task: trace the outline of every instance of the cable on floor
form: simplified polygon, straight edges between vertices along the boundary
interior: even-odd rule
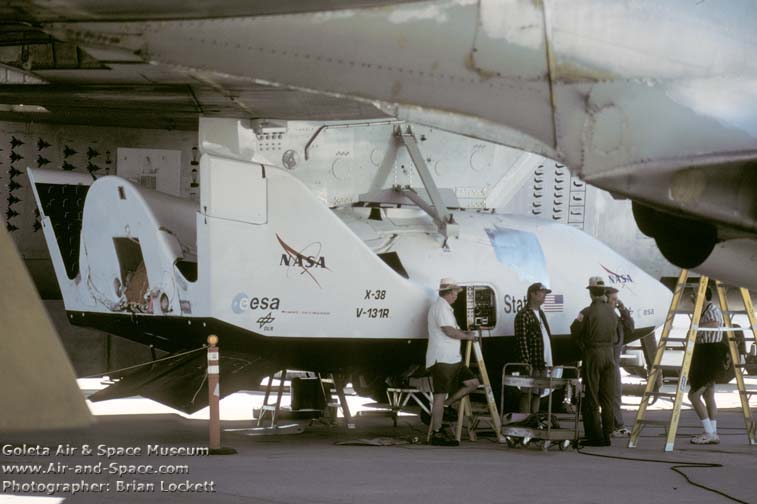
[[[696,487],[715,493],[732,501],[742,504],[751,504],[739,499],[719,490],[691,480],[688,475],[684,473],[682,469],[691,468],[720,468],[724,465],[717,463],[703,463],[682,461],[664,460],[648,458],[636,458],[602,454],[583,451],[580,447],[575,450],[583,455],[629,461],[669,464],[671,470],[682,476],[688,483]]]

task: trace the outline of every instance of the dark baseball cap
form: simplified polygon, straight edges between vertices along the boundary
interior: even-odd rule
[[[548,293],[553,292],[540,282],[537,282],[532,284],[528,287],[527,294],[529,295],[533,292],[539,291],[542,290],[546,291]]]

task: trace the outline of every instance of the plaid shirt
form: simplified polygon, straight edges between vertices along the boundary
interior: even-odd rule
[[[544,352],[544,342],[539,321],[534,312],[528,305],[517,313],[514,322],[515,336],[518,347],[520,351],[520,361],[530,364],[533,369],[545,369]],[[539,308],[539,314],[549,337],[552,337],[550,329],[543,311]]]

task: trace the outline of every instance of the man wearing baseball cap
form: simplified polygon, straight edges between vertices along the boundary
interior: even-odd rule
[[[527,305],[516,314],[514,321],[514,329],[516,341],[520,352],[520,361],[530,364],[532,376],[546,376],[546,368],[553,367],[553,362],[551,346],[551,332],[545,315],[541,308],[547,295],[552,291],[538,281],[530,285],[527,290]],[[521,390],[520,413],[539,413],[541,390],[543,389],[538,388]]]
[[[608,297],[608,303],[618,317],[617,328],[617,335],[614,346],[615,370],[614,418],[614,426],[613,437],[629,437],[631,433],[624,423],[621,407],[622,401],[622,384],[620,370],[620,360],[625,337],[633,333],[635,327],[635,323],[629,310],[618,297],[618,289],[611,287],[607,287],[605,295]]]
[[[583,403],[583,411],[584,429],[587,440],[584,444],[588,446],[611,446],[611,433],[614,429],[614,417],[615,363],[613,348],[617,335],[617,325],[618,319],[612,307],[608,304],[604,280],[600,277],[594,276],[589,279],[588,289],[592,300],[591,305],[581,310],[571,326],[571,332],[582,352],[582,374],[586,393]],[[599,412],[601,407],[601,425]]]
[[[431,445],[458,446],[459,442],[442,429],[444,407],[451,405],[479,387],[479,379],[463,364],[460,349],[460,340],[474,340],[474,333],[461,331],[457,324],[452,306],[462,289],[452,278],[442,278],[439,287],[439,295],[428,311],[428,344],[426,356],[426,366],[429,370],[433,379],[432,432]]]

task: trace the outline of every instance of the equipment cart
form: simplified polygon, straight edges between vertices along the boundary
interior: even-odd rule
[[[501,404],[504,405],[505,386],[526,387],[547,389],[549,398],[547,415],[546,428],[539,428],[516,425],[508,425],[503,414],[502,435],[510,448],[520,444],[526,445],[533,441],[543,443],[543,449],[548,449],[552,444],[557,443],[561,450],[566,449],[572,442],[577,445],[579,434],[579,425],[580,405],[582,394],[581,384],[579,378],[578,368],[570,366],[558,366],[551,368],[547,368],[547,376],[541,377],[532,377],[531,366],[525,363],[509,363],[504,366],[502,374]],[[574,388],[577,399],[575,414],[567,418],[562,414],[563,419],[572,423],[572,428],[552,428],[552,392],[559,387]],[[567,369],[575,371],[574,377],[554,377],[556,369],[562,369],[562,376]],[[516,367],[528,370],[528,375],[514,374],[508,374],[508,367],[512,371]]]

